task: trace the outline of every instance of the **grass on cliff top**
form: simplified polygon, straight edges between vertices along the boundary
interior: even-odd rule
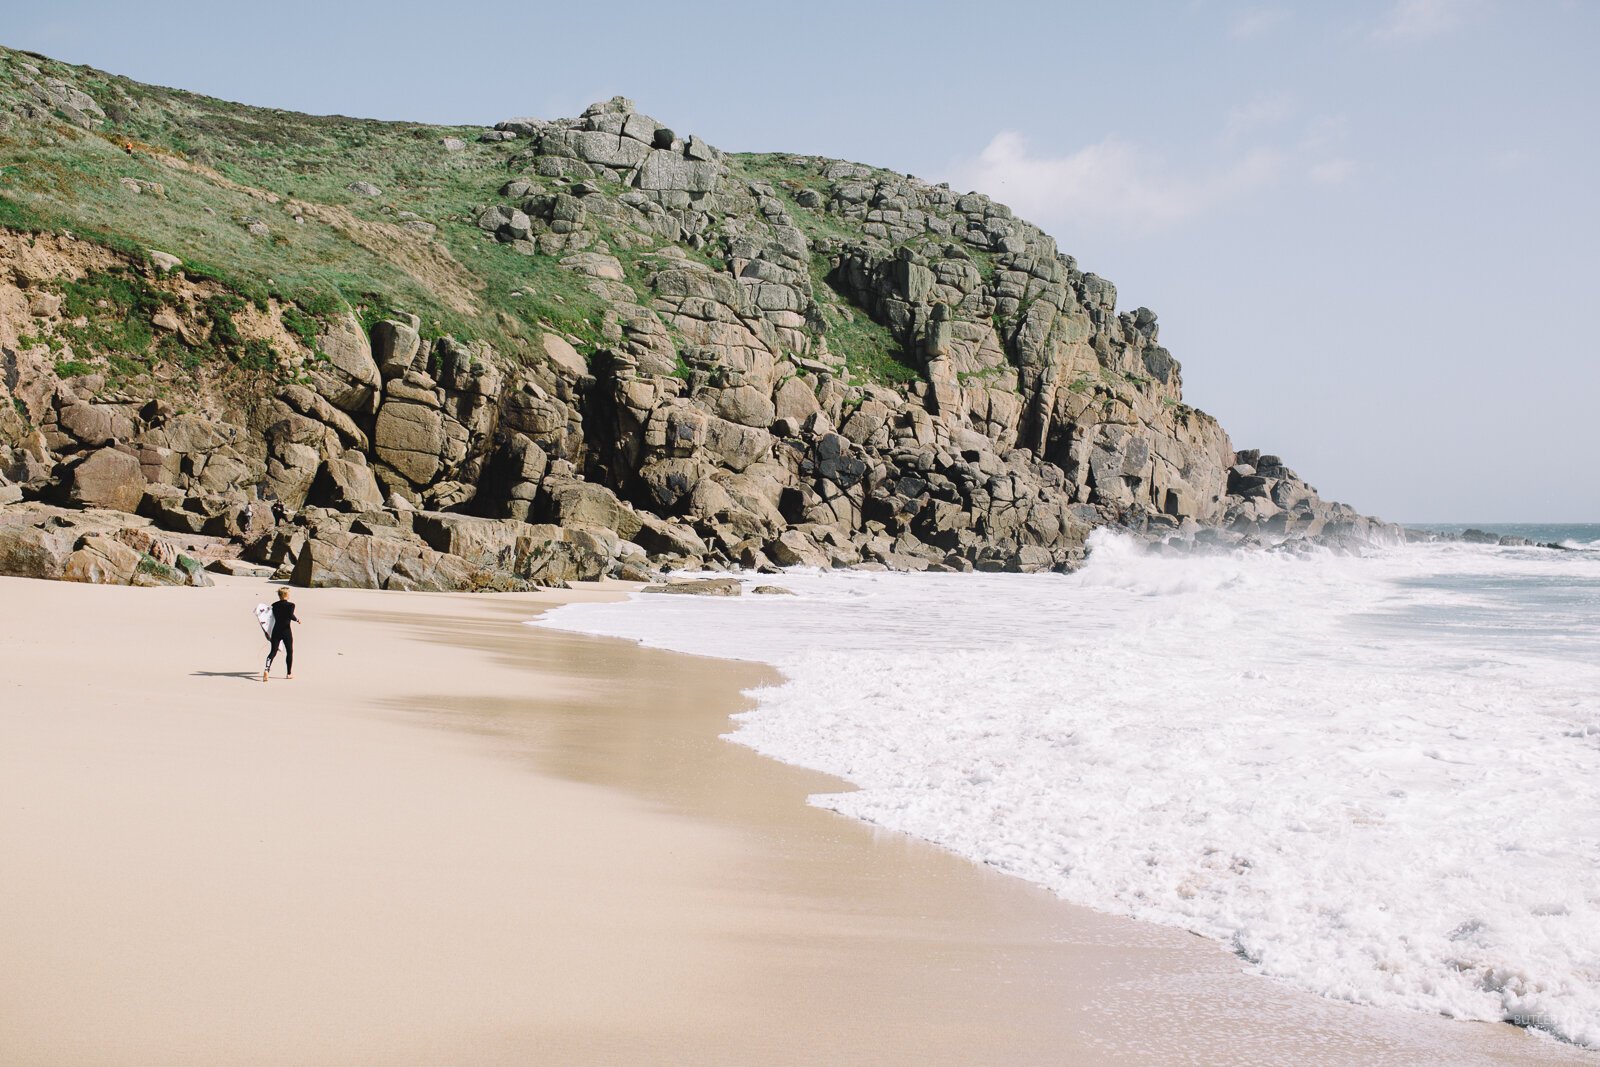
[[[584,340],[596,339],[603,302],[548,257],[527,257],[487,240],[474,223],[478,207],[498,201],[510,157],[523,143],[477,144],[480,127],[441,127],[293,113],[234,104],[0,49],[0,104],[24,98],[17,65],[25,62],[88,90],[105,109],[108,121],[92,132],[61,122],[12,121],[0,134],[0,225],[24,231],[68,230],[139,258],[152,247],[181,256],[187,273],[216,280],[258,303],[271,294],[310,309],[349,303],[369,320],[394,311],[417,313],[426,332],[488,342],[512,356],[539,332],[542,322]],[[408,273],[381,243],[307,215],[295,223],[291,199],[347,211],[354,224],[399,225],[408,211],[439,228],[433,239],[450,256]],[[357,180],[378,185],[382,195],[366,198],[346,187]],[[468,145],[450,152],[439,141],[454,135]],[[222,180],[180,166],[186,162],[216,171]],[[121,179],[160,185],[135,193]],[[248,232],[252,220],[267,225],[264,237]],[[448,296],[470,294],[470,311]],[[275,204],[251,191],[273,194]]]
[[[399,311],[421,316],[424,336],[451,334],[464,341],[485,341],[510,358],[534,350],[539,331],[550,327],[591,346],[602,343],[606,301],[589,291],[586,280],[559,267],[558,257],[526,256],[485,236],[474,223],[480,206],[504,201],[497,190],[517,173],[508,165],[526,142],[478,143],[479,127],[451,127],[303,114],[231,103],[0,48],[0,107],[28,98],[18,80],[23,62],[88,91],[105,110],[108,121],[90,132],[61,121],[13,121],[0,130],[0,225],[26,231],[67,230],[140,259],[153,248],[179,255],[189,276],[212,279],[261,305],[271,296],[304,309],[304,331],[348,302],[366,323]],[[734,180],[771,182],[809,238],[860,239],[854,222],[798,206],[793,194],[803,186],[827,194],[819,158],[792,165],[784,153],[728,157]],[[828,339],[857,377],[895,383],[918,375],[887,330],[857,309],[854,322],[828,317]],[[432,243],[449,256],[405,269],[381,236],[405,211],[437,227]],[[308,213],[296,223],[293,200],[328,206],[351,222],[335,226]],[[637,255],[613,246],[639,299],[648,304]],[[373,183],[382,193],[368,198],[346,187],[357,181]],[[688,248],[690,257],[725,270],[725,265]],[[450,152],[439,141],[459,137],[466,148]],[[589,226],[607,238],[607,224],[596,218]],[[532,175],[520,175],[536,186],[552,187]],[[250,233],[251,224],[265,224],[266,235]],[[135,193],[123,179],[144,183]]]

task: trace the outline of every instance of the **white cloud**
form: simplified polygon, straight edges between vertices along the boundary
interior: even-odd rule
[[[1436,37],[1454,28],[1476,4],[1478,0],[1397,0],[1372,34],[1376,40],[1391,43],[1400,43]]]
[[[1336,158],[1312,164],[1307,171],[1307,177],[1314,183],[1325,185],[1343,184],[1356,170],[1356,164],[1353,160],[1345,158]]]
[[[1233,144],[1260,129],[1280,123],[1291,117],[1295,109],[1293,102],[1286,94],[1276,92],[1259,96],[1246,105],[1229,110],[1220,139],[1225,144]]]
[[[1348,128],[1348,119],[1343,115],[1321,115],[1311,120],[1307,125],[1299,142],[1301,148],[1312,153],[1328,150],[1344,139]]]
[[[1289,12],[1278,8],[1262,8],[1249,10],[1236,14],[1230,22],[1229,31],[1230,35],[1237,38],[1248,39],[1262,36],[1289,18]]]
[[[959,185],[981,190],[1009,204],[1023,216],[1047,222],[1059,221],[1074,225],[1120,227],[1148,233],[1167,228],[1271,185],[1284,171],[1286,160],[1279,151],[1257,147],[1207,174],[1188,176],[1172,172],[1161,159],[1127,142],[1110,137],[1061,157],[1035,154],[1022,134],[1005,130],[994,137],[976,159],[964,161],[954,169]]]
[[[1359,164],[1338,149],[1345,136],[1346,120],[1341,116],[1317,116],[1289,127],[1295,108],[1287,97],[1274,93],[1229,111],[1207,161],[1176,166],[1148,148],[1113,135],[1061,155],[1040,150],[1018,131],[996,133],[978,156],[955,161],[948,175],[955,189],[976,189],[1010,205],[1018,214],[1048,227],[1058,225],[1148,234],[1176,227],[1206,213],[1227,209],[1265,190],[1290,182],[1320,187],[1341,184],[1359,172]]]

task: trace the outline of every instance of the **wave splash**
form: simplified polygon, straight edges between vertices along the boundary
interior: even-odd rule
[[[634,638],[683,651],[765,660],[783,669],[785,683],[763,691],[730,738],[781,760],[839,775],[860,787],[812,803],[931,841],[1040,884],[1076,903],[1184,927],[1226,942],[1257,970],[1326,995],[1363,1003],[1534,1025],[1577,1044],[1600,1047],[1600,708],[1600,563],[1590,554],[1435,544],[1361,558],[1243,553],[1180,559],[1147,555],[1134,541],[1099,532],[1087,567],[1072,575],[785,574],[798,597],[563,607],[549,624]]]

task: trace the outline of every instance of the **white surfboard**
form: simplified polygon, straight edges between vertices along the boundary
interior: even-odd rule
[[[275,621],[270,608],[267,604],[261,603],[256,606],[255,613],[267,639],[271,639]]]

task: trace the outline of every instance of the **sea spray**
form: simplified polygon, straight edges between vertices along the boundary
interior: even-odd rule
[[[771,662],[786,681],[763,691],[730,738],[773,757],[843,776],[859,790],[811,798],[813,803],[936,843],[1052,889],[1072,902],[1184,927],[1224,941],[1257,970],[1329,996],[1371,1004],[1534,1024],[1573,1042],[1600,1047],[1600,553],[1443,544],[1361,557],[1245,552],[1186,558],[1155,557],[1131,540],[1100,532],[1087,567],[1070,576],[789,573],[782,580],[798,597],[646,598],[626,605],[573,605],[554,612],[543,624],[634,638],[662,648]]]

